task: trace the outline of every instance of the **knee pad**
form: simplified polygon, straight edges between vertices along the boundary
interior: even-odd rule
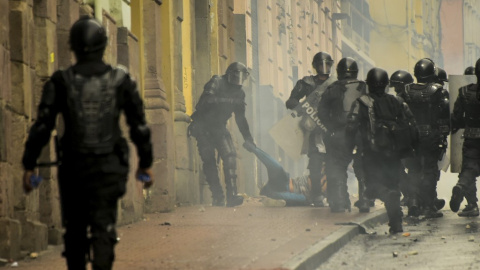
[[[224,160],[223,159],[225,171],[230,170],[236,171],[236,154],[234,153],[232,154],[228,154],[230,155],[226,156]]]

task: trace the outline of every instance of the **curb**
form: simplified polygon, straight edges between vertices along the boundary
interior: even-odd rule
[[[384,223],[389,220],[385,210],[383,209],[369,214],[352,222],[341,225],[355,225],[353,226],[345,226],[315,244],[292,258],[284,264],[283,263],[282,269],[297,270],[304,270],[317,269],[321,264],[327,260],[340,249],[353,239],[356,236],[366,231],[366,228],[370,228],[379,223]]]

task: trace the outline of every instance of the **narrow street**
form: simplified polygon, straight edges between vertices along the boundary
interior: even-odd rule
[[[144,221],[118,228],[119,243],[116,249],[116,260],[113,269],[149,269],[202,269],[206,270],[225,269],[279,269],[288,260],[341,228],[337,223],[347,223],[367,215],[358,213],[356,207],[351,213],[339,214],[331,214],[328,208],[298,207],[264,207],[258,198],[250,198],[243,206],[236,208],[225,208],[206,206],[178,207],[171,213],[146,214]],[[43,253],[36,259],[18,260],[19,269],[39,270],[54,269],[64,269],[65,262],[60,256],[62,249],[59,245]],[[377,202],[376,210],[384,208]]]
[[[409,269],[444,269],[453,270],[480,269],[480,259],[478,255],[480,251],[480,237],[478,233],[479,223],[479,218],[461,218],[449,210],[443,210],[444,218],[425,220],[405,219],[404,232],[411,234],[388,235],[388,225],[383,225],[376,228],[376,234],[369,235],[365,234],[355,237],[350,243],[340,250],[317,269],[350,269],[388,270]]]

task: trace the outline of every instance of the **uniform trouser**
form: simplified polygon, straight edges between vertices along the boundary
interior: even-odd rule
[[[308,157],[309,159],[308,166],[307,168],[309,169],[312,188],[311,193],[312,199],[322,195],[322,182],[321,182],[323,175],[323,170],[326,157],[326,154],[319,151],[315,144],[311,142],[309,145]],[[328,183],[327,186],[328,189]]]
[[[365,151],[363,156],[366,184],[366,196],[371,199],[377,198],[383,201],[385,205],[390,224],[401,222],[402,218],[402,214],[400,204],[399,177],[399,171],[402,165],[400,159],[395,157],[389,157],[377,152]]]
[[[237,191],[236,184],[236,151],[230,134],[226,128],[221,129],[215,128],[211,128],[211,131],[203,127],[202,127],[196,135],[198,151],[203,163],[203,170],[211,191],[214,198],[223,198],[223,190],[220,184],[220,180],[218,175],[217,160],[215,154],[215,150],[217,151],[223,162],[223,166],[227,191],[227,196],[236,195]]]
[[[399,176],[400,180],[399,184],[400,190],[404,197],[404,198],[408,198],[410,193],[412,193],[411,191],[412,187],[412,183],[410,183],[408,175],[405,170],[405,166],[403,162],[399,172]]]
[[[65,250],[64,255],[67,261],[68,270],[86,270],[87,259],[91,259],[93,270],[107,270],[112,269],[114,258],[114,247],[117,242],[115,227],[117,216],[117,206],[118,200],[125,192],[127,175],[97,173],[93,175],[78,175],[69,177],[61,174],[59,176],[59,182],[63,223],[66,230],[64,237]]]
[[[442,149],[432,147],[430,148],[422,148],[415,157],[406,159],[405,165],[408,170],[408,174],[409,182],[412,186],[409,190],[410,199],[415,199],[424,207],[433,207],[435,198],[437,197],[436,186],[437,188],[437,181],[439,173],[438,164],[438,160]]]
[[[462,167],[461,172],[459,175],[459,179],[457,184],[462,187],[466,199],[469,204],[476,204],[478,200],[477,197],[476,179],[480,174],[480,139],[470,139],[466,138],[463,144],[462,155]]]
[[[289,175],[279,163],[269,155],[257,147],[253,152],[257,157],[259,161],[263,163],[267,170],[268,177],[268,181],[266,185],[261,189],[261,194],[274,199],[281,200],[285,200],[288,205],[304,205],[308,204],[306,197],[303,195],[290,192],[289,187],[290,178]]]
[[[335,207],[339,206],[349,208],[351,205],[346,205],[349,198],[347,184],[348,175],[347,172],[348,166],[352,160],[353,156],[351,149],[346,144],[345,132],[339,132],[334,134],[325,141],[327,153],[326,158],[327,191],[327,196],[330,207]]]

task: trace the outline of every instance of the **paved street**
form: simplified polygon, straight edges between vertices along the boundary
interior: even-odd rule
[[[146,220],[127,226],[119,227],[118,234],[121,239],[117,249],[117,258],[114,269],[203,269],[207,270],[222,269],[278,269],[288,260],[342,227],[334,224],[348,222],[365,216],[353,208],[352,213],[338,214],[331,214],[328,208],[294,207],[264,207],[257,198],[250,198],[243,206],[236,208],[224,208],[205,206],[178,207],[175,212],[145,215]],[[41,270],[48,269],[65,269],[64,262],[60,257],[61,247],[54,247],[34,260],[19,261],[19,269]],[[384,209],[379,204],[376,209]]]
[[[392,270],[405,269],[444,269],[453,270],[480,269],[480,235],[478,234],[479,218],[461,218],[448,209],[443,211],[445,217],[437,219],[416,221],[407,219],[403,230],[411,235],[407,237],[400,234],[393,236],[387,235],[388,225],[383,225],[376,228],[376,235],[359,235],[322,265],[319,269],[335,269],[339,270],[346,269]],[[399,254],[395,258],[394,253]]]

